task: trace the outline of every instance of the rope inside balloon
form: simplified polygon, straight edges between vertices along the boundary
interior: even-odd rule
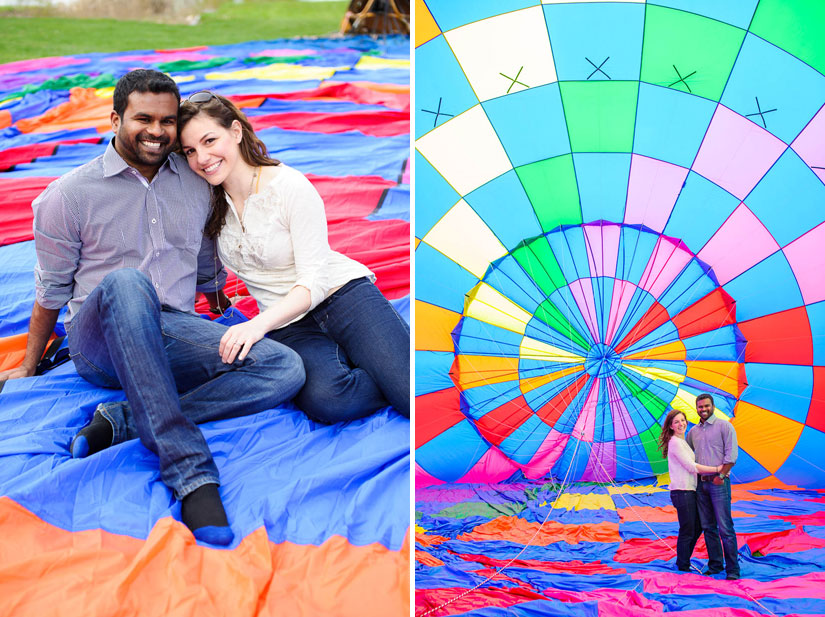
[[[527,550],[538,535],[549,518],[555,507],[555,505],[564,493],[567,487],[572,483],[569,479],[573,466],[572,463],[568,468],[557,495],[554,501],[550,506],[544,519],[531,537],[521,550],[504,565],[499,568],[493,573],[472,587],[437,606],[419,614],[419,617],[425,617],[459,600],[492,580],[507,568]],[[581,441],[577,439],[576,451]]]
[[[576,438],[576,445],[568,467],[557,494],[540,525],[521,550],[506,563],[472,587],[438,605],[418,614],[419,617],[426,617],[448,606],[475,591],[501,574],[515,562],[532,544],[538,536],[561,498],[572,483],[570,479],[574,465],[575,455],[582,440]],[[616,492],[624,502],[626,507],[630,509],[636,517],[647,529],[671,554],[676,555],[676,550],[654,530],[631,502],[627,500],[619,485],[614,481],[599,459],[595,457],[598,464],[607,479],[607,484],[618,490]],[[768,614],[777,617],[776,613],[764,605],[745,588],[739,588],[745,595]],[[633,588],[625,590],[625,597],[638,590],[645,580],[641,579]],[[691,563],[691,569],[702,576],[702,570]]]

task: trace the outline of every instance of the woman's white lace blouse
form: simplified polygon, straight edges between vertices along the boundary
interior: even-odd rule
[[[668,449],[668,468],[670,479],[670,490],[696,490],[697,484],[697,472],[695,460],[695,454],[685,440],[674,436],[669,440]]]
[[[220,258],[244,283],[262,311],[277,303],[295,286],[300,285],[310,290],[311,301],[310,310],[326,299],[330,292],[351,280],[367,276],[374,282],[375,275],[362,264],[330,249],[328,242],[327,223],[322,199],[307,178],[297,170],[282,164],[277,169],[278,173],[265,188],[247,200],[243,215],[243,226],[231,199],[227,196],[230,208],[218,239],[218,250]],[[291,323],[303,317],[305,313],[293,319]]]

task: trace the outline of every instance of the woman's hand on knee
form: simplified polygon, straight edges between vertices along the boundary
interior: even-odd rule
[[[234,362],[236,358],[241,362],[245,359],[253,345],[260,340],[266,335],[267,331],[256,319],[239,324],[230,327],[221,339],[219,347],[219,353],[223,362],[229,364]]]

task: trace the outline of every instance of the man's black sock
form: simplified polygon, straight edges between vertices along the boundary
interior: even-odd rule
[[[193,533],[197,539],[212,544],[226,546],[232,542],[234,535],[229,525],[227,518],[219,493],[217,484],[205,484],[183,498],[181,505],[181,516],[184,523]]]
[[[83,458],[106,448],[112,445],[113,437],[113,430],[109,421],[96,410],[92,420],[87,426],[80,430],[73,440],[70,446],[71,454],[73,458]]]

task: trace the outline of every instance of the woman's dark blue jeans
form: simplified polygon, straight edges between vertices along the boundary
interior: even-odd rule
[[[330,423],[361,418],[389,405],[408,418],[410,414],[410,328],[376,287],[365,277],[347,283],[298,321],[283,328],[271,331],[267,336],[291,348],[301,356],[306,373],[306,383],[294,398],[295,404],[310,417],[321,422]]]
[[[676,563],[678,569],[684,571],[690,571],[690,559],[698,539],[702,532],[695,490],[670,490],[671,501],[677,512],[679,527]]]

